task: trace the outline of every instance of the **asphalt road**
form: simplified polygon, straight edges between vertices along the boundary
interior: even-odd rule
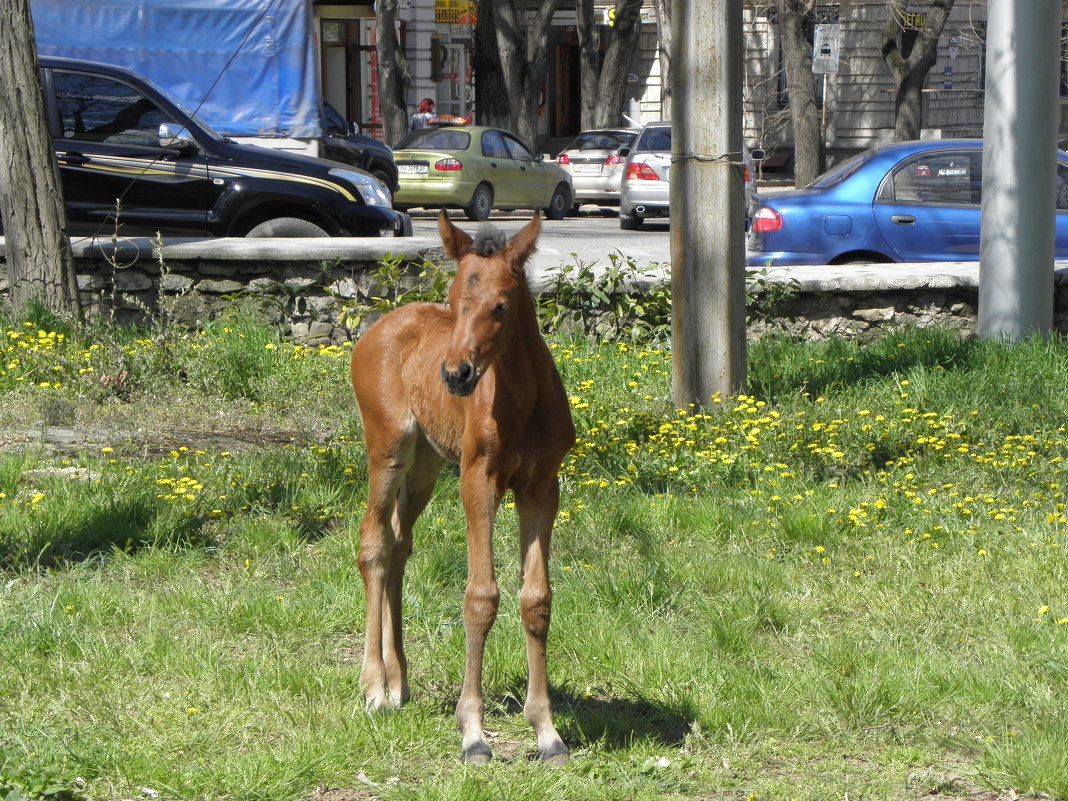
[[[669,227],[667,222],[648,221],[637,231],[621,231],[617,218],[605,218],[598,213],[596,207],[586,206],[583,215],[558,221],[542,220],[542,229],[537,250],[527,267],[535,278],[547,272],[576,264],[576,259],[604,266],[610,265],[609,254],[620,253],[634,260],[637,267],[644,268],[654,263],[667,263],[670,258]],[[530,218],[530,212],[494,212],[489,221],[509,234],[519,230]],[[437,213],[412,210],[414,236],[437,237]],[[453,222],[471,234],[482,224],[467,220],[461,211],[451,211]]]

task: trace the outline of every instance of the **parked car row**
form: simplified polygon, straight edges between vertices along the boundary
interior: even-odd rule
[[[754,216],[747,240],[747,262],[751,267],[771,264],[802,265],[890,262],[968,261],[979,259],[980,211],[982,184],[982,139],[908,141],[868,150],[832,168],[806,188],[763,197]],[[1068,153],[1057,153],[1056,237],[1055,246],[1056,259],[1068,259]]]

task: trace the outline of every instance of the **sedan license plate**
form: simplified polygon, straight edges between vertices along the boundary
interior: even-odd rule
[[[596,163],[592,164],[575,164],[573,167],[575,174],[593,174],[600,173],[601,169],[601,165]]]
[[[428,164],[410,163],[398,163],[397,165],[398,174],[405,174],[424,175],[428,173]]]

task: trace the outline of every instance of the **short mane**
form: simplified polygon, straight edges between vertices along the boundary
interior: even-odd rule
[[[492,256],[503,248],[507,242],[507,238],[504,232],[485,222],[480,228],[473,239],[472,251],[482,257]]]

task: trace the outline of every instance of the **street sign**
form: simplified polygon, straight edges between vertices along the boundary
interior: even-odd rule
[[[841,39],[841,26],[837,23],[829,23],[814,25],[812,68],[813,74],[837,74],[838,70]]]

